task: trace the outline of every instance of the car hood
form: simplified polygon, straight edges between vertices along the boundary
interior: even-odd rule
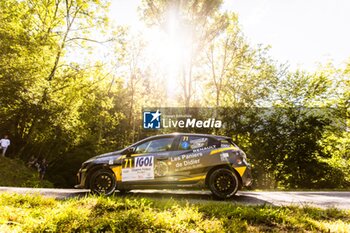
[[[103,161],[113,159],[115,159],[123,154],[122,153],[123,150],[117,150],[119,151],[110,152],[95,156],[91,158],[84,162],[84,163],[88,163],[94,161]]]
[[[94,157],[92,157],[96,159],[103,158],[113,156],[121,155],[122,151],[123,150],[117,150],[119,151],[110,152],[99,155],[98,155]]]

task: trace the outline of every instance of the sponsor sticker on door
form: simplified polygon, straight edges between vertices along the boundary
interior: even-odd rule
[[[147,180],[151,180],[154,179],[154,157],[152,156],[141,156],[143,157],[127,158],[124,160],[122,167],[122,182],[131,181]]]

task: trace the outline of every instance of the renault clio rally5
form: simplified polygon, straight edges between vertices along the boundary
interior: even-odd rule
[[[109,195],[113,193],[117,190],[121,192],[126,192],[133,189],[182,189],[207,188],[212,192],[214,196],[220,199],[225,199],[233,196],[244,186],[250,186],[252,182],[251,171],[251,167],[247,160],[246,154],[236,145],[235,145],[230,137],[203,134],[181,133],[175,133],[149,137],[138,142],[124,149],[117,151],[100,155],[92,158],[83,163],[77,175],[78,181],[76,188],[87,188],[94,192]]]

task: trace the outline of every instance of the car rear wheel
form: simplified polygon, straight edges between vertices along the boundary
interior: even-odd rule
[[[238,190],[240,185],[238,176],[235,172],[226,168],[218,168],[211,173],[209,177],[209,183],[208,181],[209,188],[215,197],[221,199],[226,199],[234,196]]]
[[[90,188],[93,193],[101,194],[105,195],[109,195],[113,194],[116,189],[116,180],[114,174],[110,171],[105,169],[101,169],[94,172],[91,177],[90,182]]]

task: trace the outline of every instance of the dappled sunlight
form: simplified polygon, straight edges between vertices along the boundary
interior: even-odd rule
[[[266,205],[248,206],[226,202],[212,202],[214,201],[191,203],[186,200],[179,200],[168,198],[161,199],[137,197],[111,197],[93,196],[76,199],[62,200],[50,199],[39,196],[0,194],[0,210],[0,231],[9,232],[209,232],[251,232],[251,230],[273,232],[277,231],[282,232],[347,232],[349,228],[349,212],[333,209],[324,210],[315,208],[290,206],[276,207]]]
[[[183,70],[190,62],[192,50],[191,46],[192,40],[191,34],[185,27],[181,26],[179,19],[176,16],[174,12],[170,12],[166,18],[166,22],[163,27],[153,27],[148,29],[144,29],[146,39],[148,43],[147,50],[147,55],[150,59],[155,61],[154,67],[159,70],[166,79],[167,91],[170,95],[170,97],[175,97],[175,94],[179,92],[180,88],[180,75]]]

